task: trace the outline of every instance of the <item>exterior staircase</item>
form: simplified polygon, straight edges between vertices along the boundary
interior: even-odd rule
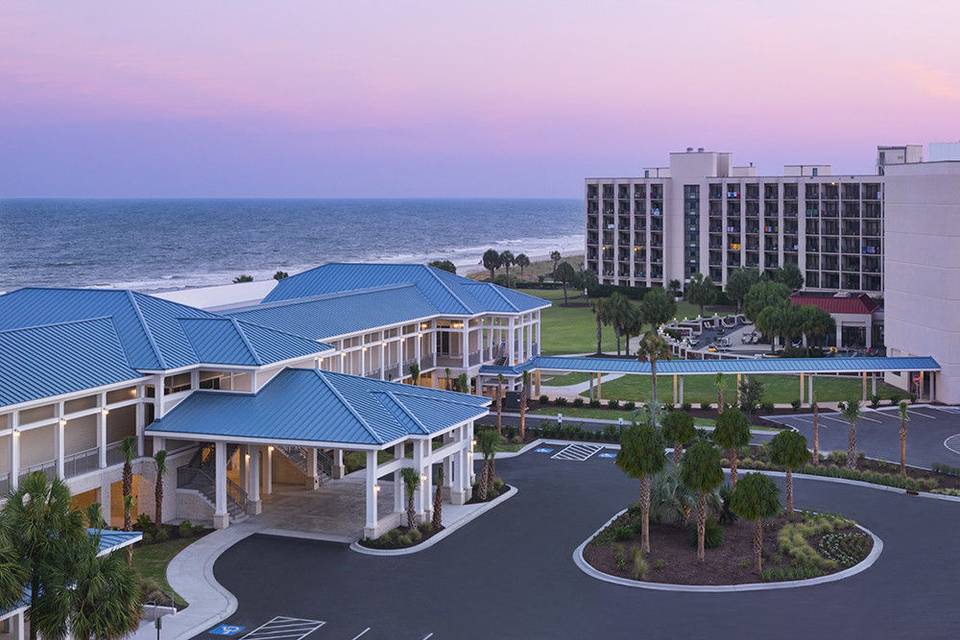
[[[278,445],[273,449],[280,453],[303,473],[305,477],[308,475],[308,457],[310,454],[310,449],[306,447],[291,445]],[[333,459],[331,455],[321,450],[317,450],[317,472],[318,484],[321,485],[328,481],[332,478]]]
[[[214,509],[216,505],[215,474],[215,447],[211,444],[200,448],[188,464],[177,469],[177,488],[196,491],[206,499]],[[231,522],[241,522],[247,518],[246,508],[247,498],[246,492],[238,485],[227,478],[227,509]],[[239,445],[227,445],[227,459],[231,458]]]

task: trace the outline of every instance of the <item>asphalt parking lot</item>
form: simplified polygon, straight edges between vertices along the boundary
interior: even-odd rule
[[[749,593],[711,594],[659,592],[627,588],[596,581],[579,571],[571,560],[573,550],[610,516],[637,497],[638,483],[624,477],[603,449],[582,461],[554,457],[563,447],[498,461],[498,473],[520,489],[517,495],[428,550],[406,557],[372,557],[349,551],[345,545],[256,535],[239,543],[222,555],[215,565],[216,578],[237,596],[240,608],[225,623],[245,628],[234,636],[239,639],[279,616],[323,623],[307,635],[287,638],[281,629],[273,640],[471,639],[476,638],[716,638],[731,634],[752,638],[807,638],[822,632],[834,637],[925,638],[955,637],[960,624],[960,610],[956,606],[956,579],[960,566],[955,537],[960,525],[960,504],[813,480],[797,480],[797,506],[848,514],[882,538],[885,546],[879,561],[866,572],[839,582],[814,587]],[[208,640],[224,640],[207,632],[196,637]]]
[[[928,468],[935,463],[945,463],[960,467],[960,411],[951,407],[925,407],[909,408],[907,447],[907,464]],[[899,462],[899,413],[897,408],[885,408],[878,410],[865,410],[857,426],[857,448],[869,457]],[[848,423],[836,412],[820,412],[820,446],[822,451],[840,450],[845,452],[847,448]],[[768,420],[793,427],[802,433],[808,439],[808,446],[812,441],[812,419],[810,414],[788,416],[770,416]]]

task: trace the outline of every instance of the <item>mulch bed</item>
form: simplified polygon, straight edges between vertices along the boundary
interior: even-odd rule
[[[754,583],[764,581],[754,570],[753,540],[754,526],[752,522],[740,520],[732,524],[724,525],[724,541],[718,548],[705,550],[705,561],[697,560],[695,542],[691,543],[689,528],[654,523],[650,524],[651,553],[645,558],[649,568],[643,581],[661,583],[695,585],[728,585]],[[638,534],[636,538],[620,542],[601,542],[595,539],[584,548],[584,558],[593,567],[607,574],[636,580],[632,572],[632,550],[641,546]],[[777,549],[777,532],[789,521],[785,515],[766,522],[764,537],[764,570],[789,566],[788,562]],[[626,562],[623,568],[618,566],[615,556],[615,545],[621,545],[625,552]],[[609,526],[614,527],[633,521],[626,512]],[[820,536],[808,540],[816,550]],[[852,527],[841,531],[860,530]],[[868,554],[873,541],[867,547]]]
[[[511,487],[505,483],[501,487],[499,493],[492,485],[488,490],[487,500],[479,500],[477,488],[475,485],[473,491],[473,497],[465,504],[480,504],[492,501],[507,492]]]
[[[406,548],[418,545],[429,539],[444,529],[442,526],[436,530],[422,525],[412,529],[405,526],[398,527],[378,538],[374,540],[362,538],[359,542],[362,546],[375,549],[399,549]],[[417,540],[407,544],[389,539],[393,536],[402,536],[407,535],[415,529],[420,531],[421,537]],[[399,533],[397,534],[392,534],[393,530]]]

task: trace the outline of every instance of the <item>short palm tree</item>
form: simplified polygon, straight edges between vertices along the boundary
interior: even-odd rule
[[[714,383],[717,395],[718,413],[722,413],[724,409],[724,391],[723,387],[724,381],[724,377],[722,372],[717,372],[714,377]]]
[[[847,467],[853,469],[857,467],[856,450],[856,433],[857,423],[861,415],[860,401],[856,398],[852,398],[846,402],[840,404],[841,414],[849,424],[848,435],[847,462]]]
[[[522,374],[522,384],[520,396],[519,407],[520,414],[519,419],[519,434],[521,441],[525,441],[526,429],[526,414],[529,395],[530,375],[528,371],[524,371]]]
[[[621,446],[616,458],[616,463],[627,475],[640,479],[641,537],[641,549],[645,554],[650,552],[649,523],[651,488],[651,476],[662,470],[666,462],[664,454],[664,440],[659,431],[651,424],[634,424],[624,431],[621,437]]]
[[[819,464],[819,423],[818,406],[816,402],[811,399],[812,417],[812,462],[815,466]]]
[[[763,531],[764,520],[776,516],[780,508],[778,490],[774,482],[767,476],[757,473],[750,473],[745,476],[733,491],[730,500],[731,510],[743,519],[755,522],[753,548],[755,565],[755,569],[758,574],[762,573]]]
[[[718,415],[713,435],[713,439],[720,447],[729,450],[730,472],[731,487],[736,487],[739,452],[739,449],[749,444],[750,436],[750,425],[749,420],[738,407],[731,407]]]
[[[405,492],[406,502],[407,528],[413,528],[416,523],[416,512],[414,504],[414,499],[415,493],[420,483],[420,476],[414,469],[407,467],[401,470],[401,479],[403,483]],[[395,490],[399,490],[398,486]]]
[[[806,438],[798,432],[791,430],[783,430],[774,437],[769,445],[771,462],[785,468],[786,480],[786,510],[789,516],[793,514],[793,470],[800,467],[809,460],[809,453],[806,446]]]
[[[163,507],[164,485],[164,479],[167,472],[167,454],[166,450],[159,450],[154,455],[154,459],[157,476],[155,482],[155,522],[158,527],[163,523]]]
[[[24,586],[28,580],[29,575],[17,549],[4,529],[0,528],[0,611],[6,611],[11,609],[20,601],[24,594]]]
[[[442,501],[444,476],[443,465],[439,465],[438,468],[433,499],[432,528],[434,531],[438,531],[442,525]]]
[[[671,354],[669,346],[663,338],[657,334],[655,330],[649,330],[639,341],[637,354],[640,360],[644,360],[650,363],[651,367],[651,401],[657,400],[657,377],[656,368],[658,360],[669,358]]]
[[[497,380],[498,384],[497,388],[496,409],[497,412],[496,417],[497,434],[502,434],[503,395],[504,379],[503,374],[498,374]]]
[[[128,498],[132,497],[132,484],[133,480],[132,463],[137,454],[137,449],[136,440],[131,436],[127,436],[121,443],[120,449],[124,462],[122,470],[122,492],[124,508],[124,530],[130,531],[132,525],[130,509],[127,508]]]
[[[901,400],[898,405],[900,420],[899,432],[900,452],[900,474],[905,477],[906,475],[906,451],[907,429],[907,422],[909,421],[908,408],[908,404],[906,400]]]
[[[419,382],[421,371],[419,364],[414,363],[409,366],[409,372],[411,379],[411,385],[418,386]]]
[[[50,480],[41,472],[34,472],[23,478],[17,490],[9,494],[0,516],[0,522],[9,546],[6,555],[8,564],[12,559],[20,568],[13,570],[14,578],[20,583],[21,595],[24,582],[30,586],[30,639],[35,640],[40,634],[45,638],[63,638],[68,624],[69,608],[61,586],[53,574],[53,569],[70,570],[75,560],[75,551],[87,538],[81,513],[70,508],[71,494],[65,483],[58,479]]]
[[[711,443],[705,440],[697,440],[686,452],[681,462],[680,472],[681,480],[689,489],[697,494],[697,558],[702,561],[705,559],[704,542],[707,513],[706,497],[720,486],[723,480],[720,451]]]
[[[54,580],[58,583],[57,590],[66,594],[69,608],[69,622],[70,636],[78,640],[114,640],[127,636],[137,628],[141,617],[142,608],[139,579],[135,571],[126,565],[118,553],[97,557],[99,535],[83,541],[75,551],[75,564],[69,572],[60,569],[54,572]]]
[[[499,441],[499,436],[495,431],[487,429],[480,432],[478,436],[478,444],[484,460],[484,466],[478,488],[479,500],[486,501],[490,489],[494,480],[494,463],[496,450],[496,446]]]
[[[688,442],[692,441],[696,436],[696,429],[694,425],[694,419],[690,414],[678,410],[674,410],[667,413],[662,422],[662,434],[667,443],[673,443],[673,463],[679,465],[684,445]]]

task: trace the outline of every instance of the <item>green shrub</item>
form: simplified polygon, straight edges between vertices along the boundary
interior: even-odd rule
[[[761,577],[762,581],[767,582],[775,582],[801,580],[817,577],[825,572],[814,565],[800,563],[786,566],[781,566],[771,567],[763,570]]]
[[[708,549],[712,549],[717,548],[722,545],[724,538],[724,532],[722,527],[715,519],[711,518],[706,520],[705,525],[704,546]],[[696,526],[692,526],[689,530],[688,539],[692,548],[696,548],[698,541],[698,535]]]
[[[624,546],[620,544],[613,544],[613,556],[614,562],[618,570],[622,571],[626,568],[627,560],[626,551]]]
[[[762,411],[765,412],[772,412],[775,408],[773,403],[769,402],[763,402],[760,406]]]
[[[643,553],[639,547],[635,547],[632,552],[633,556],[632,561],[632,575],[634,579],[641,580],[646,577],[648,570],[648,566],[643,554]]]
[[[423,539],[423,535],[419,529],[420,528],[413,528],[408,531],[406,535],[410,539],[412,543],[416,543]]]
[[[144,532],[151,532],[154,526],[150,516],[142,512],[137,518],[134,525],[134,529]]]
[[[170,538],[170,534],[166,527],[161,526],[155,527],[152,531],[152,537],[153,541],[157,543],[166,541]]]
[[[880,406],[881,399],[878,394],[872,394],[870,401],[870,406],[875,409]]]
[[[628,411],[632,411],[636,409],[636,403],[633,401],[626,401],[623,405],[623,409],[624,409]]]
[[[565,406],[569,403],[567,398],[562,396],[559,396],[555,398],[554,403],[558,406]],[[581,403],[582,405],[582,400]]]
[[[400,534],[396,539],[396,544],[400,546],[406,547],[412,545],[413,541],[412,537],[408,534]]]
[[[666,564],[665,560],[661,559],[656,559],[653,564],[653,568],[658,571],[663,569],[666,565]]]
[[[621,406],[619,400],[615,399],[612,399],[607,402],[607,407],[610,409],[617,409]]]
[[[870,548],[870,538],[861,531],[828,532],[821,539],[818,545],[818,549],[823,556],[835,561],[843,568],[851,567],[865,558]]]
[[[190,520],[184,520],[179,524],[178,531],[180,538],[187,538],[191,537],[194,533],[194,527]]]
[[[601,406],[601,401],[598,399],[594,398],[589,401],[589,406],[592,408],[600,408]]]
[[[935,488],[930,490],[932,493],[956,497],[960,497],[960,490],[952,488]]]
[[[708,410],[711,409],[712,405],[710,402],[701,402],[699,405],[700,409],[704,410]]]
[[[791,406],[794,410],[798,410],[801,408],[801,404],[802,404],[800,399],[795,399],[790,402]]]
[[[613,539],[619,542],[630,540],[634,537],[634,531],[631,526],[621,525],[613,529]]]
[[[581,397],[575,397],[572,402],[572,406],[577,407],[582,407],[584,404],[584,399]]]
[[[549,401],[548,395],[543,394],[539,396],[538,400],[540,404],[547,404]]]
[[[960,476],[960,467],[955,467],[947,464],[941,463],[934,463],[932,466],[932,470],[935,472],[947,475],[956,476]]]

